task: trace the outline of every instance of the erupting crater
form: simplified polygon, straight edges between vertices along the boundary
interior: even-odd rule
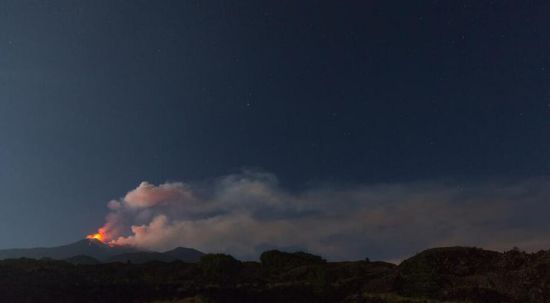
[[[108,239],[106,234],[103,228],[100,228],[97,232],[97,233],[90,234],[86,236],[86,239],[91,240],[97,240],[103,243],[107,243],[109,239]]]

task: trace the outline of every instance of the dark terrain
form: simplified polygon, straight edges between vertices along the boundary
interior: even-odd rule
[[[203,255],[197,263],[188,263],[177,259],[191,250],[181,248],[167,253],[135,252],[101,261],[92,257],[80,255],[64,260],[19,258],[0,261],[0,302],[255,302],[347,302],[351,303],[422,302],[550,302],[550,250],[527,254],[516,249],[502,253],[475,248],[451,247],[426,250],[398,265],[382,262],[361,261],[349,262],[327,262],[320,257],[305,253],[263,252],[260,262],[241,262],[228,255],[218,254]]]

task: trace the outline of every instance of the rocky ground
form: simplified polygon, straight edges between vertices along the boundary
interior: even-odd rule
[[[228,255],[204,255],[199,263],[170,262],[151,262],[144,264],[119,263],[99,264],[74,264],[62,261],[46,260],[18,259],[0,261],[0,298],[2,302],[326,302],[369,303],[399,302],[403,303],[438,302],[550,302],[550,250],[530,254],[515,250],[502,253],[473,248],[452,247],[430,249],[408,259],[398,265],[382,262],[359,261],[353,262],[327,262],[320,257],[304,253],[285,253],[277,251],[270,251],[263,254],[260,262],[241,262]]]

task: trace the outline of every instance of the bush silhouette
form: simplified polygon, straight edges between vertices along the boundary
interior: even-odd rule
[[[262,253],[260,259],[263,267],[268,270],[283,270],[291,268],[307,265],[312,265],[325,264],[327,260],[325,260],[319,256],[303,252],[298,252],[292,253],[282,252],[278,250],[272,250]]]
[[[231,256],[226,254],[208,254],[201,257],[199,264],[199,266],[202,271],[207,277],[214,278],[219,278],[231,276],[239,273],[242,267],[242,263]]]

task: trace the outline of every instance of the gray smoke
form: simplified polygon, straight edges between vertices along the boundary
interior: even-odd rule
[[[550,248],[549,226],[546,215],[550,209],[547,199],[550,195],[549,181],[542,179],[533,179],[514,182],[500,182],[461,186],[448,182],[420,182],[347,186],[318,185],[296,193],[280,188],[276,176],[266,172],[246,171],[240,174],[229,175],[208,183],[196,184],[173,182],[157,185],[144,182],[121,198],[108,203],[109,210],[104,229],[114,244],[124,244],[149,249],[162,250],[182,246],[191,247],[210,252],[226,252],[245,259],[257,258],[258,254],[267,249],[305,250],[333,259],[361,259],[366,257],[396,261],[428,247],[455,245],[479,246],[490,249],[505,250],[516,246],[528,250]]]

